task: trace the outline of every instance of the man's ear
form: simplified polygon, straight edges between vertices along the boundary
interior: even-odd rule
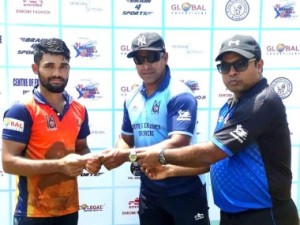
[[[38,65],[36,64],[32,64],[31,68],[32,66],[32,71],[36,74],[38,74]]]
[[[167,65],[168,61],[168,53],[166,51],[163,56],[164,60],[165,59]]]
[[[263,67],[264,63],[263,59],[260,59],[257,63],[257,67],[260,74],[264,73],[263,72]]]

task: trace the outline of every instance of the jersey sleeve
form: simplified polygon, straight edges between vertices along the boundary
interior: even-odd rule
[[[213,142],[230,155],[230,151],[233,154],[244,149],[248,146],[252,144],[256,144],[258,139],[272,136],[275,137],[277,132],[283,132],[279,128],[282,126],[279,124],[286,120],[285,115],[284,106],[278,98],[278,96],[264,98],[262,99],[256,98],[255,101],[250,101],[245,103],[241,106],[237,108],[233,114],[226,123],[220,130],[216,131],[213,137]]]
[[[89,124],[89,120],[87,110],[85,107],[85,113],[84,120],[81,127],[78,135],[78,139],[83,139],[87,137],[90,133]]]
[[[131,121],[130,119],[128,110],[126,106],[126,102],[124,102],[123,116],[122,127],[122,133],[128,135],[133,135],[133,130],[131,125]]]
[[[32,119],[29,112],[25,106],[25,105],[20,103],[16,103],[4,113],[3,121],[3,125],[2,138],[6,140],[9,140],[22,143],[27,144],[30,136],[30,132],[32,124]]]
[[[167,118],[168,122],[168,129],[169,135],[173,134],[174,133],[180,133],[192,136],[194,132],[197,120],[197,101],[193,94],[189,93],[182,93],[172,98],[169,102],[167,106],[168,114]]]

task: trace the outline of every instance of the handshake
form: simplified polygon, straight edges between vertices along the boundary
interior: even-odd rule
[[[94,153],[94,152],[81,156],[85,161],[85,168],[89,173],[93,174],[98,173],[102,165],[109,170],[116,168],[120,166],[126,162],[137,162],[140,166],[142,172],[151,179],[163,179],[172,176],[173,168],[171,165],[167,165],[164,158],[162,148],[146,148],[132,149],[108,148],[98,153]]]
[[[120,166],[126,162],[137,162],[139,165],[142,172],[151,180],[161,180],[169,177],[184,176],[190,176],[197,175],[209,172],[210,168],[210,162],[202,161],[202,157],[195,157],[195,153],[191,150],[190,146],[183,147],[181,148],[165,149],[160,146],[153,146],[135,149],[109,148],[104,150],[99,153],[90,153],[83,155],[70,154],[75,155],[81,159],[78,160],[83,162],[84,167],[89,173],[94,174],[98,173],[102,165],[104,165],[106,169],[110,170]],[[221,152],[223,158],[226,153]]]
[[[79,176],[85,168],[89,173],[94,174],[98,173],[103,165],[106,169],[111,170],[120,166],[126,162],[137,162],[141,165],[141,169],[144,173],[150,171],[149,167],[153,167],[162,166],[158,161],[158,155],[161,150],[151,149],[129,149],[113,148],[109,148],[99,152],[91,152],[84,155],[80,155],[72,153],[60,159],[62,167],[61,171],[65,174],[71,176]],[[144,163],[147,161],[149,163]]]

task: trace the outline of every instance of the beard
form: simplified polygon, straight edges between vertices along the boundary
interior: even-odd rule
[[[40,72],[38,72],[39,82],[40,80],[40,85],[47,89],[49,92],[54,93],[60,93],[64,92],[66,86],[68,82],[68,79],[64,79],[60,77],[54,77],[46,79],[41,76]],[[63,81],[64,82],[60,85],[52,85],[51,82],[52,79],[59,79]]]

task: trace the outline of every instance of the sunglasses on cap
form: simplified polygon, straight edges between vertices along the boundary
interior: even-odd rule
[[[222,62],[219,64],[217,64],[217,68],[220,73],[225,74],[229,73],[231,66],[238,72],[240,72],[245,71],[248,67],[249,62],[254,61],[257,59],[255,58],[250,59],[242,58],[231,63],[223,62]]]
[[[154,63],[160,60],[164,54],[164,52],[158,52],[152,51],[154,52],[149,52],[148,54],[144,56],[136,54],[133,58],[134,61],[136,65],[142,65],[146,60],[149,63]]]

